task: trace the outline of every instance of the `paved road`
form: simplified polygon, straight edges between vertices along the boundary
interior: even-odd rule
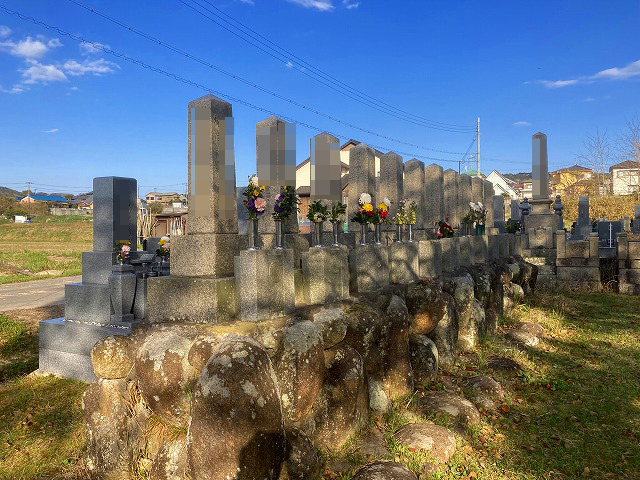
[[[82,276],[73,276],[50,279],[36,280],[25,282],[0,285],[0,311],[19,309],[32,308],[64,303],[64,285],[70,283],[77,283],[81,282]]]

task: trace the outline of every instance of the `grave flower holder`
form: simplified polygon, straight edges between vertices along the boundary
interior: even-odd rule
[[[409,242],[413,242],[413,224],[408,224],[407,227],[407,241]]]
[[[313,246],[316,247],[321,247],[322,245],[322,239],[323,223],[325,223],[321,221],[319,222],[314,222],[313,241]]]
[[[256,250],[260,248],[257,246],[258,232],[258,218],[254,218],[249,220],[248,227],[248,241],[249,243],[248,250]]]
[[[332,223],[332,228],[333,242],[331,246],[335,247],[340,245],[338,238],[339,232],[339,227],[342,222],[335,221],[333,222]]]
[[[135,296],[136,276],[133,272],[135,268],[131,265],[123,264],[118,264],[112,266],[112,272],[108,279],[109,290],[111,303],[113,310],[112,320],[116,322],[133,321],[133,316],[131,313]]]
[[[475,229],[475,234],[478,235],[484,235],[485,233],[485,224],[476,224]]]
[[[275,242],[274,249],[282,249],[286,248],[284,244],[283,224],[282,220],[276,220],[274,221],[275,225]]]
[[[381,237],[381,224],[377,222],[374,226],[374,243],[378,245],[382,244]]]
[[[362,246],[366,246],[367,244],[367,224],[365,223],[361,223],[361,236],[360,245]]]
[[[402,224],[396,224],[396,233],[395,242],[397,243],[401,243],[402,241],[402,228],[403,228]]]

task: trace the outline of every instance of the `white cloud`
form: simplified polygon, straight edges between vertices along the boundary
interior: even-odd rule
[[[304,7],[309,8],[313,8],[317,9],[321,11],[331,11],[335,9],[334,4],[333,6],[332,0],[287,0],[291,3],[297,4]]]
[[[24,92],[28,90],[28,87],[24,86],[25,85],[16,84],[10,89],[9,90],[5,89],[1,86],[0,87],[0,92],[4,93],[13,94],[19,94]]]
[[[110,49],[109,45],[96,42],[90,43],[81,43],[79,47],[82,55],[90,55],[104,52],[103,51],[102,48]]]
[[[115,72],[115,70],[121,68],[116,63],[103,59],[98,59],[96,60],[85,60],[81,63],[74,60],[68,60],[63,64],[63,68],[66,73],[73,76],[81,76],[86,74],[90,74],[98,76],[109,73]]]
[[[360,3],[361,2],[353,2],[349,0],[343,0],[343,6],[347,9],[354,9],[359,7]]]
[[[288,68],[293,68],[294,65],[293,64],[291,61],[286,61],[288,62],[284,65]]]
[[[542,80],[536,82],[548,88],[560,88],[572,85],[590,83],[597,80],[624,80],[640,76],[640,59],[620,68],[616,67],[606,69],[589,76],[584,76],[568,80],[558,80],[556,81]]]
[[[63,45],[58,38],[54,38],[52,39],[47,42],[48,47],[53,48],[60,47]]]
[[[80,89],[76,86],[73,86],[69,88],[71,89],[69,90],[73,91],[77,91]]]
[[[596,99],[592,97],[588,97],[582,100],[585,102],[592,102],[596,100]]]
[[[4,25],[0,25],[0,38],[5,38],[9,36],[12,32],[12,30],[8,27]]]
[[[610,79],[622,79],[622,80],[630,78],[637,76],[640,76],[640,60],[630,63],[624,67],[620,68],[615,67],[603,70],[599,72],[591,77],[595,79],[601,78]]]
[[[57,128],[53,128],[51,129],[42,131],[42,133],[44,133],[49,134],[58,132],[60,130]]]
[[[30,84],[54,82],[55,81],[67,81],[67,77],[59,68],[54,65],[45,65],[33,60],[27,60],[27,63],[32,66],[22,71],[23,84]]]
[[[513,123],[513,126],[520,127],[531,126],[532,124],[532,123],[525,121],[520,121]]]
[[[0,42],[0,49],[7,50],[12,55],[28,58],[40,58],[51,48],[58,47],[62,45],[58,38],[49,40],[47,44],[40,40],[34,40],[29,36],[24,40],[17,42],[8,41],[4,42]]]

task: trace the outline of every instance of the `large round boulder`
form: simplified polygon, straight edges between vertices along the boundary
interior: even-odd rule
[[[455,361],[459,327],[458,318],[454,301],[451,295],[442,292],[442,298],[444,305],[441,317],[435,329],[427,335],[433,340],[437,348],[439,356],[439,364],[448,367],[453,365]]]
[[[417,476],[412,471],[400,464],[394,462],[382,461],[371,463],[360,468],[352,478],[352,480],[418,480]]]
[[[396,295],[393,295],[386,309],[386,318],[381,330],[380,347],[383,367],[382,382],[387,393],[390,398],[413,393],[414,383],[411,365],[409,343],[409,324],[407,307],[403,299]]]
[[[352,304],[346,311],[347,332],[344,341],[359,353],[364,363],[364,368],[367,373],[372,374],[379,374],[382,369],[382,357],[379,344],[382,329],[382,325],[386,320],[385,316],[377,309],[367,302]]]
[[[287,473],[288,480],[309,480],[318,478],[320,471],[320,460],[318,452],[310,438],[301,430],[294,428],[286,431],[287,445],[287,452],[285,466]]]
[[[188,355],[192,344],[192,340],[169,329],[155,331],[147,336],[137,353],[135,361],[136,375],[140,391],[145,401],[152,411],[168,422],[184,422],[189,413],[189,397],[186,391],[190,389],[194,382],[198,372],[189,364]]]
[[[462,397],[446,392],[431,392],[422,395],[417,398],[417,405],[419,410],[426,415],[437,413],[444,413],[450,416],[459,423],[466,425],[474,425],[480,422],[480,415],[476,407],[468,400]]]
[[[347,330],[346,316],[342,308],[331,308],[322,310],[313,315],[313,322],[321,329],[325,349],[330,348],[342,341],[345,338]]]
[[[291,422],[296,422],[300,420],[310,412],[322,388],[324,377],[324,345],[321,329],[311,321],[303,321],[288,327],[285,331],[281,349],[274,359],[274,368],[279,384],[283,409],[286,419]]]
[[[353,348],[342,343],[326,351],[326,377],[322,396],[317,405],[316,428],[313,434],[314,442],[321,448],[334,451],[339,450],[346,440],[358,431],[368,421],[369,407],[368,391],[365,381],[365,376],[362,356]]]
[[[414,380],[416,385],[423,386],[430,382],[437,376],[438,370],[438,351],[434,342],[425,335],[419,335],[411,334],[410,339],[411,365],[413,372]]]
[[[421,450],[426,452],[440,463],[445,463],[452,457],[455,452],[456,446],[456,440],[454,435],[451,431],[444,427],[429,423],[420,422],[406,425],[399,430],[394,435],[396,441],[412,450]]]
[[[440,284],[435,281],[408,286],[406,296],[406,303],[410,316],[411,328],[411,332],[415,334],[428,334],[433,331],[444,316],[447,308],[446,299],[442,294],[442,289]]]
[[[186,447],[184,438],[171,441],[164,444],[154,459],[150,472],[150,478],[154,480],[182,480],[185,478],[186,466]]]
[[[216,480],[230,478],[241,480],[265,479],[274,480],[278,478],[281,464],[285,460],[286,444],[283,417],[276,377],[268,355],[262,346],[250,338],[237,335],[227,335],[217,345],[194,387],[190,427],[187,440],[187,458],[191,477],[200,480]]]
[[[97,342],[91,351],[91,360],[96,377],[106,379],[116,379],[126,377],[131,371],[134,365],[134,356],[132,353],[132,343],[129,337],[122,335],[116,335],[104,338]]]

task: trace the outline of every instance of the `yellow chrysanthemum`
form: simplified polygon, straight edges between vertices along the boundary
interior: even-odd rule
[[[378,206],[378,209],[383,211],[387,211],[388,210],[388,206],[384,203],[380,203]]]
[[[265,189],[265,187],[263,186],[261,186],[259,187],[260,191],[264,191]]]
[[[366,211],[369,212],[373,211],[373,205],[369,203],[365,203],[362,208]]]
[[[167,243],[166,240],[160,240],[159,243],[159,245],[165,245]]]

